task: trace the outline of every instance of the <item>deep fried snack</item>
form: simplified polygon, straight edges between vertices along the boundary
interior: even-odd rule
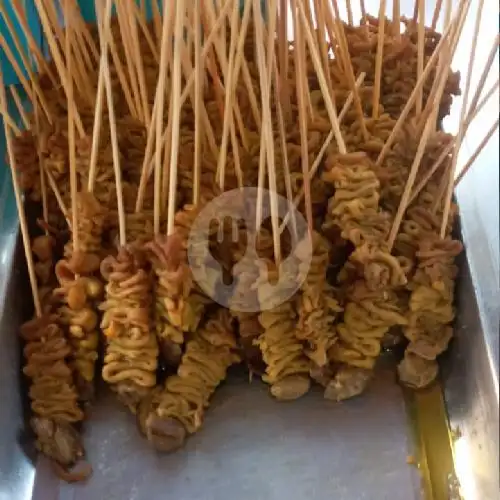
[[[297,315],[293,304],[295,299],[291,298],[271,309],[263,310],[259,315],[259,321],[264,331],[256,341],[262,352],[263,359],[266,364],[266,372],[262,379],[270,385],[270,392],[276,399],[283,400],[297,399],[307,393],[310,387],[309,372],[311,368],[311,362],[305,354],[303,344],[297,339],[296,328],[296,319]],[[276,275],[278,271],[275,262],[267,261],[267,271],[259,277],[255,285],[259,295],[259,300],[264,307],[268,292],[266,288]]]
[[[82,192],[77,194],[78,226],[79,247],[78,252],[74,252],[72,240],[65,247],[65,258],[71,262],[71,266],[75,273],[89,275],[99,270],[102,242],[102,236],[105,224],[106,211],[93,194],[86,192]]]
[[[412,289],[409,305],[408,325],[403,328],[405,337],[410,341],[403,360],[398,366],[398,370],[401,381],[406,385],[416,388],[422,388],[433,382],[438,373],[437,356],[446,350],[451,339],[453,331],[450,325],[454,318],[453,298],[454,294],[454,282],[457,272],[457,268],[454,262],[455,257],[462,251],[462,245],[459,241],[449,238],[441,239],[434,235],[427,238],[420,243],[416,256],[418,261],[417,271],[410,285]]]
[[[185,333],[195,331],[203,316],[207,302],[207,297],[195,286],[187,256],[187,250],[190,231],[194,220],[199,213],[199,209],[187,204],[183,210],[177,213],[175,219],[175,233],[168,236],[159,236],[145,246],[150,251],[152,267],[156,275],[155,302],[155,319],[157,335],[163,353],[169,365],[176,367],[180,360]],[[202,266],[209,248],[201,246],[192,249],[191,257],[195,259],[195,265]]]
[[[74,429],[74,425],[83,420],[84,415],[78,404],[78,395],[72,379],[72,372],[67,362],[71,349],[64,337],[63,333],[56,323],[56,316],[47,315],[27,322],[21,327],[20,334],[25,343],[23,351],[26,362],[22,372],[31,380],[29,395],[34,415],[31,420],[31,425],[36,435],[36,445],[39,451],[48,456],[64,470],[71,468],[78,461],[83,457],[83,449],[78,432]]]
[[[107,340],[106,351],[102,373],[103,378],[118,394],[120,398],[134,413],[139,402],[156,383],[156,375],[158,351],[157,341],[151,325],[152,290],[152,279],[145,267],[145,261],[141,249],[129,247],[121,247],[116,256],[110,256],[103,260],[101,266],[101,274],[107,282],[105,289],[105,301],[99,306],[103,313],[101,328]]]
[[[327,240],[318,233],[313,231],[312,240],[312,258],[310,264],[301,258],[302,246],[300,241],[295,250],[295,254],[300,260],[300,265],[309,265],[307,276],[302,286],[302,290],[297,299],[298,323],[296,331],[297,338],[304,343],[306,354],[317,367],[324,367],[328,362],[327,350],[336,342],[336,336],[333,324],[337,314],[341,309],[326,281],[326,274],[329,263],[329,246]]]
[[[224,380],[228,368],[241,360],[236,353],[236,341],[229,312],[221,307],[208,321],[205,326],[201,327],[186,344],[186,348],[176,374],[168,378],[162,391],[155,395],[151,411],[145,421],[146,433],[149,440],[155,448],[164,451],[172,451],[182,445],[186,434],[192,434],[198,431],[202,424],[205,410],[209,405],[210,398],[219,384]]]

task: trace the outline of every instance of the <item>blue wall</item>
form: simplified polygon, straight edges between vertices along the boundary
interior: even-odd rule
[[[35,6],[33,0],[25,0],[26,9],[28,16],[28,24],[34,39],[41,45],[42,41],[42,33]],[[0,50],[0,66],[3,76],[5,84],[18,83],[18,78],[7,58],[3,50]],[[27,48],[27,41],[18,23],[9,1],[3,1],[3,5],[9,16],[13,25],[17,28],[18,37],[23,47]],[[0,17],[0,34],[6,39],[18,62],[20,63],[19,55],[15,47],[6,24],[2,15]]]

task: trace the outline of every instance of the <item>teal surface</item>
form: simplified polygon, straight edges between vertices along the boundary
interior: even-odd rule
[[[25,0],[24,2],[26,9],[29,27],[33,37],[42,47],[42,33],[37,13],[33,0]],[[0,66],[5,84],[8,85],[19,82],[19,79],[3,50],[0,50]],[[17,19],[13,11],[10,1],[2,1],[5,10],[15,28],[21,45],[26,51],[27,45],[27,41],[25,36],[17,21]],[[0,16],[0,33],[6,40],[20,66],[23,67],[20,58],[4,19],[3,16]]]
[[[0,120],[1,125],[0,142],[0,150],[1,154],[0,159],[0,237],[13,232],[17,227],[17,213],[10,172],[5,157],[6,152],[5,137],[3,131],[3,121]]]

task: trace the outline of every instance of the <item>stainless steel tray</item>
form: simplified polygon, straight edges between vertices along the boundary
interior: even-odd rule
[[[440,461],[441,445],[433,437],[432,421],[444,427],[446,420],[439,408],[439,389],[419,395],[410,405],[395,380],[393,361],[390,356],[382,361],[370,390],[363,397],[339,404],[325,401],[320,391],[313,391],[303,399],[289,403],[278,403],[269,396],[265,385],[257,381],[250,383],[243,373],[235,371],[216,394],[202,430],[188,441],[186,448],[173,455],[158,455],[138,433],[134,419],[104,386],[99,388],[97,400],[90,419],[85,425],[85,445],[94,470],[92,478],[85,484],[67,485],[56,480],[43,457],[32,461],[28,438],[23,436],[23,388],[20,383],[18,328],[29,302],[22,253],[18,247],[16,225],[10,225],[0,236],[0,327],[0,429],[0,498],[46,500],[126,499],[149,500],[168,498],[192,500],[259,499],[361,500],[452,498],[446,491],[453,482],[452,470],[434,462]],[[443,377],[452,425],[459,425],[462,435],[455,444],[457,464],[460,480],[478,495],[470,498],[493,500],[498,496],[498,401],[495,397],[494,377],[485,360],[489,359],[466,256],[460,260],[461,270],[458,286],[458,313],[455,342],[443,365]],[[420,409],[420,423],[406,411],[430,397],[437,401],[437,406]],[[414,456],[421,469],[409,463]]]

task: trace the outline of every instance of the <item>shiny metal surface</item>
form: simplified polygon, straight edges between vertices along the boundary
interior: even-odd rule
[[[187,449],[171,456],[161,456],[151,451],[136,429],[132,418],[104,389],[85,429],[85,443],[96,472],[88,484],[68,486],[58,483],[44,459],[38,461],[36,472],[20,444],[20,431],[23,426],[23,400],[20,387],[19,345],[16,332],[22,316],[21,304],[30,296],[23,278],[22,254],[16,253],[17,223],[6,169],[0,164],[0,402],[0,500],[83,500],[92,499],[155,500],[159,498],[186,500],[266,499],[355,500],[416,500],[422,498],[417,469],[406,464],[407,456],[414,453],[403,399],[391,371],[383,370],[365,397],[339,405],[323,401],[320,393],[310,394],[303,400],[289,404],[279,404],[269,398],[265,387],[236,376],[217,393],[203,431],[189,441]],[[466,254],[460,260],[461,273],[457,289],[457,320],[454,343],[443,361],[443,385],[451,427],[454,432],[455,467],[465,500],[495,500],[500,498],[498,367],[500,308],[499,273],[499,250],[498,137],[497,133],[457,190]],[[486,1],[472,90],[488,51],[490,38],[498,31],[498,2]],[[468,134],[459,166],[466,160],[498,114],[498,98],[493,97]],[[467,21],[454,67],[465,73],[474,19],[472,15]],[[447,129],[456,132],[459,109],[458,99],[445,125]],[[402,0],[401,12],[412,15],[414,1]],[[429,18],[435,4],[433,0],[426,3]],[[367,7],[372,13],[379,5],[368,2]],[[471,13],[478,3],[473,0]],[[0,140],[0,152],[5,150]]]
[[[462,256],[462,272],[458,281],[457,300],[457,323],[454,343],[444,365],[444,379],[445,399],[454,441],[454,458],[456,474],[460,482],[464,498],[468,500],[499,499],[500,495],[499,426],[499,412],[497,367],[491,355],[491,344],[498,343],[498,315],[496,321],[496,337],[490,337],[484,310],[481,315],[477,302],[481,300],[470,273],[463,271],[469,269],[465,262],[468,257]]]
[[[419,498],[418,472],[406,462],[412,447],[409,437],[404,402],[391,370],[381,370],[369,393],[365,397],[342,404],[337,404],[323,400],[320,390],[292,403],[279,403],[271,398],[265,385],[255,381],[250,385],[246,376],[235,374],[216,394],[202,430],[188,441],[186,448],[172,455],[159,455],[152,450],[136,429],[134,420],[109,392],[102,393],[86,431],[85,442],[95,473],[86,486],[61,485],[60,500],[83,500],[94,498],[148,500],[167,498],[193,500],[281,500],[285,498],[317,500],[388,500],[394,498],[394,492],[404,492],[403,500],[415,500]]]
[[[18,270],[23,268],[23,263],[16,258],[17,228],[17,219],[10,200],[10,189],[1,189],[9,186],[7,181],[0,171],[0,403],[0,500],[24,500],[30,498],[35,472],[33,465],[27,457],[20,445],[20,435],[23,425],[23,409],[20,385],[20,350],[16,330],[21,321],[22,309],[20,303],[23,297],[19,293],[23,277]]]

